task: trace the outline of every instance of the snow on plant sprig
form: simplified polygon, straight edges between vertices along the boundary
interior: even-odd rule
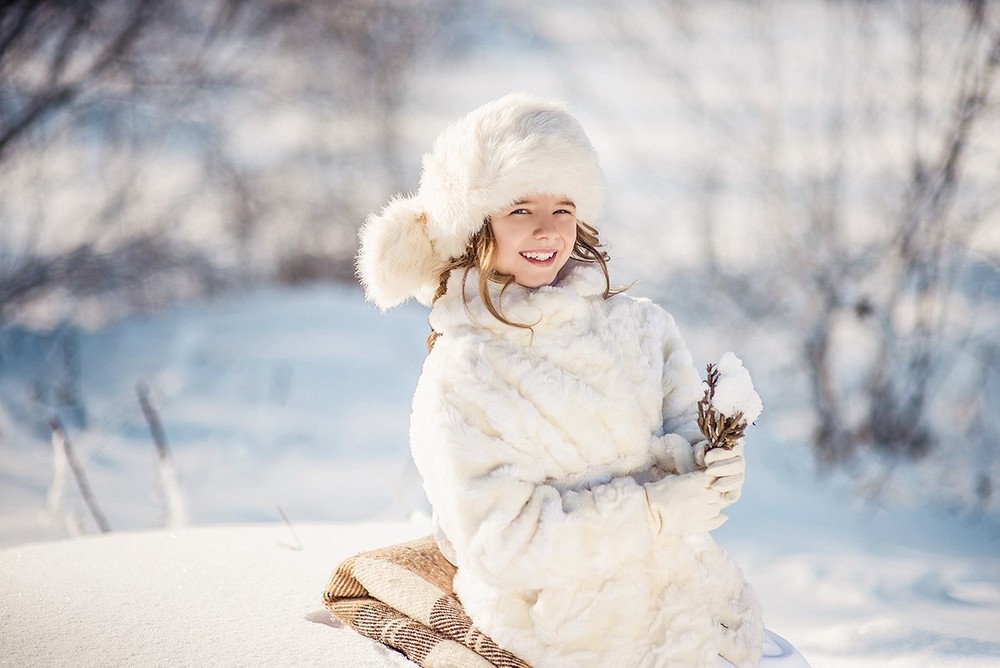
[[[732,449],[744,436],[748,424],[755,423],[763,408],[762,402],[755,390],[749,374],[738,357],[728,351],[717,363],[707,365],[706,389],[702,398],[698,403],[698,424],[704,436],[712,448]]]

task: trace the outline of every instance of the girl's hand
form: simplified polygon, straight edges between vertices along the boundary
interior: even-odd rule
[[[710,487],[720,494],[725,504],[730,505],[740,498],[745,477],[745,461],[743,451],[743,442],[741,441],[729,451],[723,448],[712,448],[704,452],[705,473],[711,478]]]
[[[658,481],[646,484],[645,488],[652,516],[658,532],[679,535],[695,533],[706,533],[719,527],[728,519],[721,511],[724,504],[722,494],[710,486],[715,478],[708,476],[706,472],[695,472],[682,475],[672,475]]]

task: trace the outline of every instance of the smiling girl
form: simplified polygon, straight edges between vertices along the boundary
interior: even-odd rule
[[[718,666],[720,654],[741,668],[759,663],[763,626],[759,608],[739,569],[707,535],[725,521],[722,509],[739,498],[744,469],[742,450],[708,452],[696,422],[701,380],[672,317],[651,302],[613,291],[596,225],[603,206],[603,177],[590,140],[561,104],[518,93],[484,105],[445,130],[423,160],[420,187],[416,195],[394,199],[362,228],[358,267],[368,297],[384,309],[413,297],[431,307],[429,351],[413,400],[409,443],[434,512],[438,545],[457,568],[453,588],[473,621],[499,644],[538,668],[569,666]]]

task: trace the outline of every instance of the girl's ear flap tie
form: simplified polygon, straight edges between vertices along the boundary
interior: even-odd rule
[[[379,213],[370,215],[359,232],[360,244],[357,260],[357,273],[368,300],[385,311],[413,297],[429,305],[442,269],[427,231],[427,215],[416,198],[398,197],[390,201]]]

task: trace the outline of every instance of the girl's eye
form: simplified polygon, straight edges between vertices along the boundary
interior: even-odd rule
[[[521,208],[512,211],[511,214],[512,215],[516,214],[521,215],[526,215],[530,213],[527,209]]]
[[[554,212],[555,214],[566,215],[573,215],[573,212],[570,211],[565,209],[561,209]]]

